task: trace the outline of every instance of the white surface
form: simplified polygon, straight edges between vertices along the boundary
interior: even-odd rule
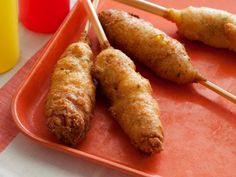
[[[128,177],[128,176],[93,163],[59,152],[46,148],[40,145],[35,143],[28,138],[21,134],[18,134],[14,140],[0,155],[0,177],[62,177]]]

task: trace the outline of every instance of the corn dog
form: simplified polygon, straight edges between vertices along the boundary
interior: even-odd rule
[[[95,63],[94,71],[94,75],[100,83],[103,91],[106,97],[110,99],[111,105],[110,110],[113,116],[117,121],[123,130],[129,137],[133,145],[137,148],[144,153],[149,154],[162,150],[163,134],[162,126],[159,118],[160,114],[157,102],[155,100],[152,96],[152,91],[151,86],[148,80],[144,78],[138,73],[135,70],[135,66],[131,59],[128,58],[125,54],[118,50],[109,47],[101,52],[97,57]]]
[[[58,140],[64,144],[71,146],[76,146],[84,137],[89,128],[90,118],[95,102],[95,87],[92,79],[91,72],[93,62],[92,58],[93,54],[87,40],[85,32],[81,37],[79,41],[70,45],[58,61],[53,72],[51,80],[51,84],[49,92],[47,96],[46,106],[45,108],[47,120],[48,130],[56,136]]]
[[[102,24],[108,38],[112,45],[125,52],[129,56],[136,59],[150,68],[159,76],[163,78],[174,82],[180,84],[184,84],[196,82],[200,81],[205,79],[193,68],[190,62],[190,58],[187,54],[185,49],[181,43],[176,40],[171,38],[163,32],[154,27],[152,24],[140,19],[135,15],[129,14],[125,12],[116,10],[107,10],[99,13],[99,18]]]
[[[181,10],[172,9],[168,9],[168,10],[165,16],[168,19],[176,23],[178,29],[178,33],[182,36],[188,39],[201,41],[206,44],[214,47],[221,48],[227,48],[231,50],[236,51],[236,16],[232,14],[222,10],[218,10],[204,7],[198,8],[192,7],[188,7],[188,8]]]

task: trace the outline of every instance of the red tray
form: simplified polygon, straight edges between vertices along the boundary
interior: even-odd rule
[[[154,91],[154,95],[158,101],[161,109],[161,117],[164,127],[165,134],[164,151],[150,157],[142,155],[131,145],[127,137],[110,115],[107,109],[109,104],[98,94],[96,107],[90,130],[84,141],[75,149],[64,146],[57,143],[52,135],[48,133],[45,123],[44,111],[45,95],[47,94],[51,75],[54,65],[59,57],[65,49],[71,42],[76,40],[83,29],[86,18],[84,10],[80,0],[66,19],[49,44],[38,62],[19,90],[12,104],[12,109],[14,120],[21,131],[34,140],[48,147],[98,163],[116,169],[120,170],[135,176],[155,176],[159,175],[169,177],[201,176],[208,177],[230,177],[236,174],[236,106],[223,98],[197,84],[180,86],[158,78],[145,68],[138,65],[138,71],[144,76],[150,80]],[[193,65],[211,81],[221,86],[232,93],[236,93],[236,69],[235,71],[236,64],[235,53],[225,50],[211,48],[200,43],[187,41],[180,39],[185,45],[190,56],[191,56]],[[138,14],[169,34],[177,38],[175,25],[161,18],[109,0],[101,2],[99,9],[104,9],[112,7],[126,10]],[[232,12],[236,12],[235,0],[228,0],[227,3],[223,0],[192,0],[191,3],[187,0],[177,1],[167,0],[165,1],[154,1],[160,4],[169,7],[183,8],[189,5],[198,6],[206,6],[228,10]],[[93,33],[91,35],[96,50],[97,43]]]

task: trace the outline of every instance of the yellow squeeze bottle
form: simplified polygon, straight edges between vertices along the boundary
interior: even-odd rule
[[[1,21],[0,28],[0,73],[6,72],[7,71],[13,67],[17,62],[19,57],[19,49],[18,28],[18,17],[17,12],[18,14],[17,5],[17,0],[0,0],[0,23]]]

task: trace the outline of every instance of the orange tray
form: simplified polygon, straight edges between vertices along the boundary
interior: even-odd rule
[[[154,95],[158,101],[161,109],[161,117],[164,127],[165,134],[164,151],[150,157],[142,155],[130,144],[129,140],[109,114],[108,109],[108,104],[102,96],[98,93],[96,107],[90,130],[85,139],[78,147],[74,149],[58,144],[52,135],[48,133],[45,123],[44,110],[45,97],[48,91],[52,71],[57,60],[68,45],[77,39],[84,27],[86,17],[84,9],[80,0],[68,16],[49,44],[38,62],[19,90],[12,104],[12,109],[14,120],[21,131],[34,140],[50,148],[74,155],[127,173],[136,176],[149,176],[182,177],[188,176],[221,177],[229,177],[236,174],[236,109],[235,105],[198,84],[186,85],[180,86],[158,78],[144,67],[137,65],[139,72],[144,76],[150,80],[154,91]],[[219,85],[229,91],[236,94],[236,58],[236,54],[227,50],[211,48],[197,42],[190,42],[186,40],[178,39],[185,45],[190,56],[191,56],[193,65],[211,81]],[[121,9],[138,14],[142,17],[152,22],[154,25],[176,38],[176,27],[174,24],[154,15],[108,0],[101,1],[99,9],[104,9],[112,7]],[[232,12],[236,12],[235,0],[217,0],[193,0],[191,2],[187,0],[178,1],[166,0],[156,2],[167,7],[183,8],[190,5],[197,6],[206,6],[216,8],[224,9]],[[96,50],[97,43],[93,33],[91,33],[91,37]]]

